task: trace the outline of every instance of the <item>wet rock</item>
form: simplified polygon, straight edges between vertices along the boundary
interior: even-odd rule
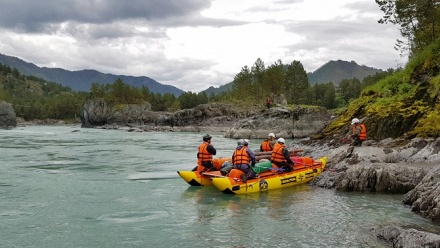
[[[17,119],[16,114],[11,104],[4,101],[0,101],[0,128],[6,129],[13,128],[17,126]]]
[[[392,247],[418,248],[423,247],[440,247],[440,235],[418,230],[412,228],[406,229],[396,226],[387,226],[382,228],[378,228],[373,231],[379,239],[387,243]]]
[[[378,164],[364,165],[358,165],[348,168],[348,169],[341,178],[340,182],[335,185],[338,190],[375,193],[404,194],[415,188],[426,174],[426,170],[417,168],[397,165],[393,164],[377,163]]]
[[[430,219],[434,221],[440,221],[440,167],[434,167],[429,171],[418,185],[412,190],[404,195],[403,202],[411,206],[411,210],[426,218]]]
[[[101,99],[94,99],[85,103],[82,108],[81,119],[82,127],[91,128],[89,127],[100,126],[107,124],[108,124],[108,120],[112,113],[112,108],[105,100]]]

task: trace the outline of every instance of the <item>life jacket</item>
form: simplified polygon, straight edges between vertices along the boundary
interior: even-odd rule
[[[250,160],[250,159],[247,153],[247,148],[248,147],[244,146],[242,148],[238,150],[236,149],[234,152],[234,165],[245,164],[249,164]]]
[[[285,158],[283,152],[283,148],[286,146],[283,144],[281,144],[277,142],[274,146],[273,151],[271,157],[271,161],[274,162],[284,162],[285,160]]]
[[[360,125],[362,129],[360,134],[359,137],[359,138],[361,141],[366,140],[366,131],[367,133],[366,126],[363,124]]]
[[[270,98],[267,98],[266,101],[266,103],[270,104],[271,102]]]
[[[267,139],[265,140],[261,143],[261,151],[265,152],[268,151],[272,151],[272,148],[270,146],[270,141]]]
[[[361,130],[361,131],[359,135],[359,139],[362,141],[366,140],[366,128],[364,124],[360,124]],[[354,124],[352,128],[352,132],[353,134],[356,130],[357,126],[355,125]]]
[[[206,142],[204,142],[199,146],[198,151],[198,161],[201,162],[207,162],[212,161],[213,156],[212,155],[212,154],[208,152],[207,148],[209,144]]]

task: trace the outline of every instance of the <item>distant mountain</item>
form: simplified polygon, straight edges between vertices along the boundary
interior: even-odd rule
[[[137,87],[146,86],[153,93],[161,93],[159,94],[171,93],[178,97],[185,92],[174,86],[162,84],[146,76],[140,76],[138,77],[121,75],[107,74],[94,70],[69,71],[61,68],[55,68],[39,67],[34,64],[27,62],[15,57],[0,54],[0,63],[17,69],[22,75],[30,75],[42,78],[47,81],[58,83],[62,85],[67,86],[77,91],[83,91],[88,92],[92,83],[108,84],[113,82],[118,78],[122,79],[125,84]]]
[[[356,78],[362,81],[366,77],[383,71],[383,70],[365,66],[361,66],[353,61],[350,62],[339,60],[335,61],[330,61],[319,68],[315,71],[311,73],[307,73],[308,78],[310,84],[321,83],[325,83],[332,82],[337,85],[344,79],[351,79]]]
[[[212,93],[215,95],[217,95],[221,93],[226,91],[230,91],[232,90],[233,82],[231,82],[217,88],[212,86],[205,90],[203,91],[207,94],[208,98]]]
[[[344,79],[351,79],[356,78],[362,81],[366,77],[383,71],[383,70],[365,66],[361,66],[353,61],[350,62],[346,61],[339,60],[335,61],[330,61],[325,64],[312,73],[307,73],[308,78],[310,84],[323,83],[333,82],[335,85],[339,85],[340,82]],[[211,93],[218,94],[228,90],[232,90],[233,82],[224,85],[217,88],[211,86],[208,89],[204,90],[209,97]],[[287,65],[285,68],[287,69]]]

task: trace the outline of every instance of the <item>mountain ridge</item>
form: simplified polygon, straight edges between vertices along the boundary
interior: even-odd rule
[[[134,77],[136,76],[119,75],[104,73],[94,70],[88,69],[76,71],[71,71],[61,68],[55,68],[39,67],[32,63],[28,62],[16,57],[5,55],[0,53],[0,63],[17,69],[21,74],[31,76],[39,77],[47,81],[58,83],[71,88],[77,91],[83,91],[88,92],[92,83],[108,84],[113,82],[118,78],[122,79],[125,84],[137,87],[146,86],[153,93],[158,93],[162,94],[169,93],[173,94],[177,96],[181,95],[184,91],[174,86],[162,84],[151,78],[144,76]]]
[[[137,76],[117,75],[108,73],[104,73],[91,69],[87,69],[76,71],[71,71],[61,68],[55,68],[39,67],[32,63],[28,62],[16,57],[5,55],[0,53],[0,63],[4,64],[17,69],[23,75],[30,75],[38,77],[48,81],[58,83],[64,86],[68,86],[74,90],[88,92],[92,83],[108,84],[113,82],[118,78],[122,79],[127,84],[136,87],[146,86],[153,93],[158,93],[163,94],[170,93],[178,97],[185,92],[175,86],[162,84],[153,79],[146,76]],[[337,87],[343,79],[348,79],[357,78],[361,81],[366,77],[383,71],[383,70],[363,65],[362,66],[353,61],[331,60],[323,65],[313,72],[307,74],[310,84],[333,82]],[[233,82],[230,82],[218,87],[212,86],[202,91],[208,95],[221,93],[232,89]]]
[[[358,65],[355,61],[331,60],[325,64],[320,67],[312,73],[307,73],[308,78],[310,84],[321,83],[325,83],[332,82],[337,85],[344,79],[349,79],[356,78],[362,81],[366,77],[377,73],[384,72],[382,69],[378,69],[370,67],[363,65]]]

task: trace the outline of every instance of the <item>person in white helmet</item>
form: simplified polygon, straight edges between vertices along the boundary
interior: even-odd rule
[[[363,141],[366,140],[366,128],[364,124],[360,122],[361,121],[357,118],[353,118],[351,122],[351,126],[348,135],[352,140],[352,141],[347,151],[347,157],[351,156],[354,149],[354,146],[361,146]]]
[[[260,152],[263,152],[272,151],[275,144],[276,143],[275,138],[275,134],[273,133],[269,133],[268,138],[263,141],[260,146]]]
[[[285,172],[289,172],[294,170],[294,162],[291,160],[290,155],[286,147],[285,146],[285,142],[284,138],[279,138],[273,149],[271,158],[271,162],[280,168]]]

